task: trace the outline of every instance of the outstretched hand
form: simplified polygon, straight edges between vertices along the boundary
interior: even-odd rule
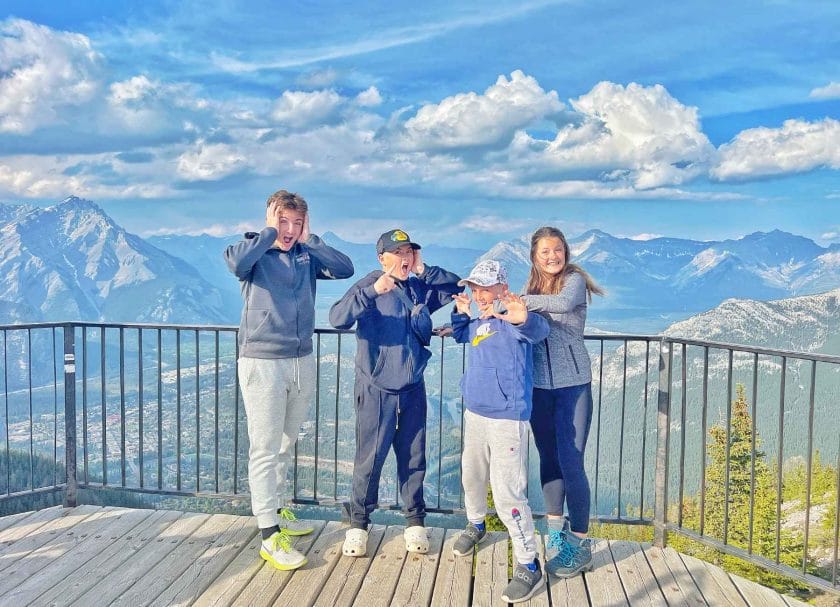
[[[397,265],[396,261],[391,267],[384,271],[384,272],[374,283],[374,288],[378,296],[384,294],[394,289],[396,285],[396,281],[392,275],[396,268]]]
[[[527,319],[528,313],[526,304],[522,297],[507,292],[500,298],[507,311],[503,314],[491,310],[489,315],[514,324],[523,324]]]
[[[461,292],[452,295],[458,313],[467,315],[469,316],[471,312],[471,307],[470,297],[465,293]]]

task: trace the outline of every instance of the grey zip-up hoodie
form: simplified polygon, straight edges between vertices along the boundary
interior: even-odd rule
[[[538,312],[549,321],[550,333],[547,339],[534,345],[534,387],[544,389],[560,388],[584,384],[591,381],[591,361],[583,339],[587,310],[587,296],[585,280],[581,274],[574,272],[567,276],[561,292],[555,295],[523,295],[528,310]]]
[[[273,246],[277,236],[276,228],[266,227],[260,233],[247,232],[243,240],[225,249],[224,256],[230,270],[240,281],[244,303],[238,336],[239,356],[255,358],[289,358],[305,356],[313,352],[312,337],[314,331],[314,316],[316,279],[339,279],[351,277],[354,271],[353,264],[347,256],[325,244],[318,236],[311,234],[305,243],[298,242],[287,252]]]

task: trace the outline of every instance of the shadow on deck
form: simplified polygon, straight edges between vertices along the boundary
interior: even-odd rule
[[[367,558],[342,557],[341,550],[346,524],[314,520],[315,533],[296,539],[296,547],[308,555],[308,564],[295,572],[282,572],[267,565],[258,555],[259,536],[252,517],[159,510],[139,510],[85,505],[70,509],[57,507],[0,518],[0,605],[214,605],[345,606],[412,605],[504,605],[499,597],[508,581],[508,535],[494,532],[480,547],[473,559],[453,557],[451,547],[460,529],[430,528],[431,550],[428,555],[410,555],[405,552],[401,526],[371,526]],[[669,548],[663,549],[633,542],[603,540],[596,543],[594,571],[567,581],[549,579],[548,587],[523,606],[711,605],[784,607],[804,604]]]

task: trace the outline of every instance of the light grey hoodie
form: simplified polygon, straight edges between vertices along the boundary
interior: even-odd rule
[[[567,276],[561,292],[555,295],[523,295],[528,310],[538,312],[549,321],[550,333],[547,339],[535,344],[533,353],[534,367],[534,387],[544,389],[560,388],[584,384],[591,381],[591,361],[583,339],[587,310],[587,294],[585,280],[581,274],[574,272]]]

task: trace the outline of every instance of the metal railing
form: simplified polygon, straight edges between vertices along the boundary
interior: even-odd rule
[[[599,522],[652,525],[656,542],[663,546],[669,532],[821,588],[837,592],[838,513],[837,478],[833,481],[834,515],[826,495],[812,496],[812,474],[840,469],[840,424],[835,413],[840,391],[840,357],[646,335],[588,335],[586,341],[592,358],[594,411],[586,462],[593,497],[592,518]],[[3,326],[3,446],[0,450],[0,505],[42,496],[77,504],[81,490],[122,495],[169,496],[230,500],[247,496],[247,431],[237,377],[237,327],[73,322]],[[315,332],[316,382],[314,403],[299,436],[294,455],[293,499],[301,504],[338,505],[349,497],[354,449],[353,384],[354,339],[347,332],[321,328]],[[426,499],[429,512],[462,513],[460,455],[463,442],[463,405],[458,384],[466,362],[465,349],[450,339],[436,338],[426,376],[428,398]],[[804,521],[801,532],[791,531],[784,475],[791,462],[799,463],[805,477],[805,490],[796,511]],[[400,508],[395,463],[390,455],[382,475],[381,508]],[[529,449],[529,498],[536,513],[543,508],[536,451]],[[768,472],[772,475],[773,535],[769,554],[766,528],[759,529],[757,510],[766,511]],[[734,428],[745,407],[733,405],[736,393],[748,401],[748,450]],[[790,561],[790,535],[800,542],[797,564]],[[819,502],[819,533],[815,533],[813,500]],[[777,397],[771,416],[770,392]],[[768,460],[762,446],[773,452]]]

